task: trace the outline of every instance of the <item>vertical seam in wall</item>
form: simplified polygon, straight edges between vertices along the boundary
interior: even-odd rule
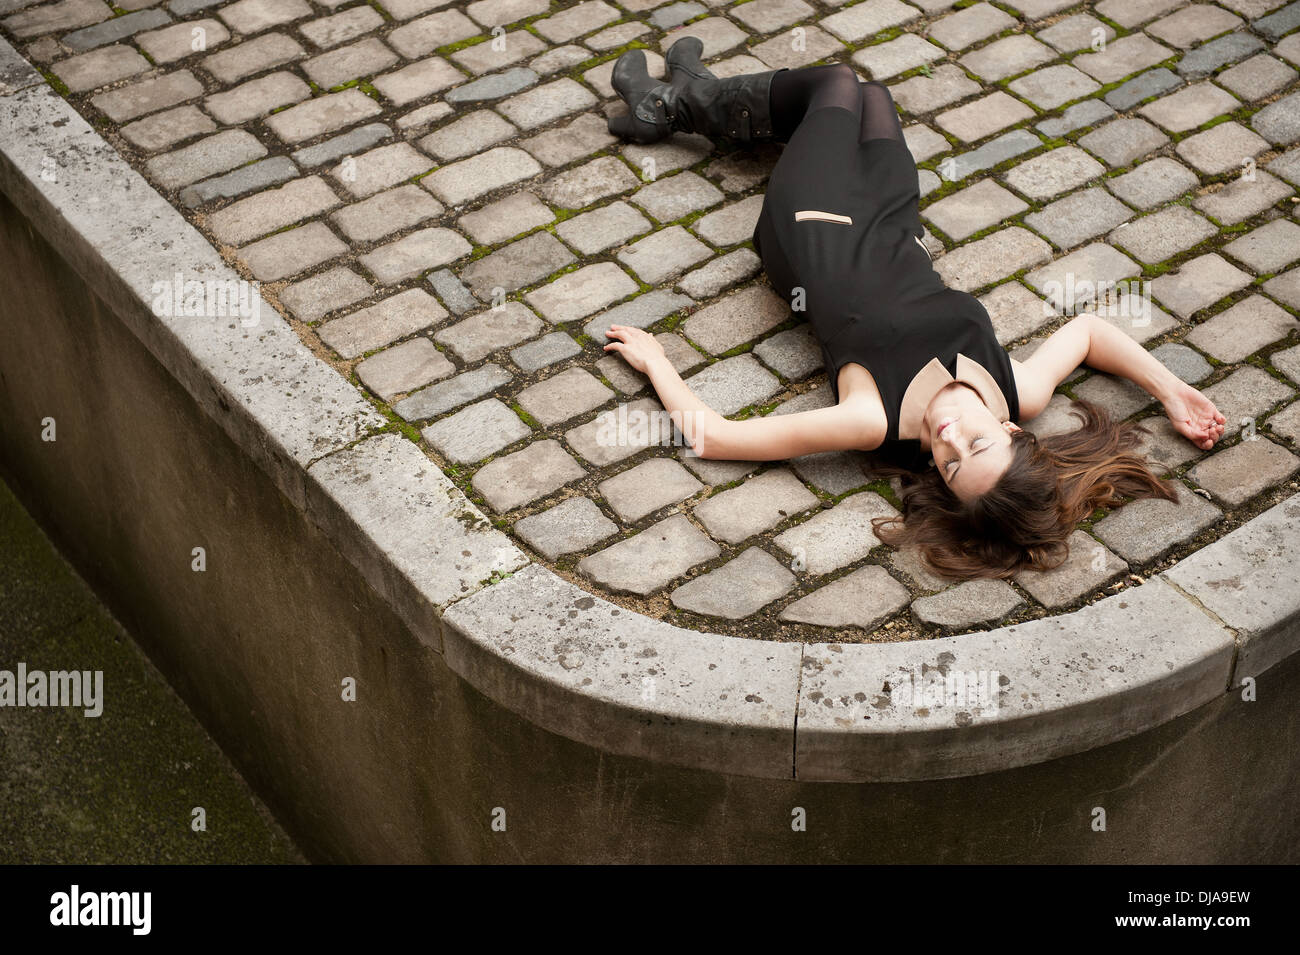
[[[802,689],[802,678],[804,658],[807,648],[807,644],[801,644],[796,683],[796,689],[794,701],[794,719],[792,737],[792,779],[797,779],[798,729],[799,707]]]
[[[1213,620],[1218,625],[1232,635],[1233,643],[1233,651],[1229,669],[1226,691],[1231,692],[1234,686],[1233,681],[1236,675],[1238,663],[1240,658],[1242,638],[1238,630],[1230,626],[1226,622],[1194,596],[1168,577],[1165,573],[1160,573],[1159,579]]]

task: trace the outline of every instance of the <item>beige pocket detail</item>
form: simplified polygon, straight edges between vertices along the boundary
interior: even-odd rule
[[[800,221],[811,220],[832,222],[846,224],[852,224],[852,219],[847,216],[816,210],[801,210],[795,212],[795,220]]]

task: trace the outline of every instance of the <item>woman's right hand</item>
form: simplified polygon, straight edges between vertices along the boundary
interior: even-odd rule
[[[643,373],[648,373],[648,368],[654,359],[666,357],[663,348],[654,336],[643,330],[633,327],[618,325],[611,325],[606,336],[617,340],[604,345],[604,351],[614,351],[622,354],[625,360],[636,370]]]

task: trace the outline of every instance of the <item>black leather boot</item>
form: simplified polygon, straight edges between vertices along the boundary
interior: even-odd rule
[[[698,39],[687,37],[674,44],[666,57],[672,81],[664,84],[649,75],[643,50],[636,49],[625,52],[616,62],[610,83],[630,107],[627,115],[610,118],[607,123],[611,133],[638,143],[655,142],[679,131],[731,138],[742,143],[772,139],[772,128],[769,97],[771,80],[780,70],[717,79],[698,60]]]

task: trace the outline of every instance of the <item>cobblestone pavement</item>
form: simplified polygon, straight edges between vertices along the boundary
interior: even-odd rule
[[[782,639],[904,639],[1059,612],[1119,589],[1213,539],[1297,486],[1300,278],[1296,188],[1300,183],[1300,2],[1144,0],[982,2],[549,0],[242,0],[0,1],[0,27],[69,99],[283,311],[313,349],[389,414],[488,514],[557,572],[628,607],[694,627]],[[633,428],[620,444],[606,440],[619,414],[662,410],[645,378],[600,347],[610,322],[652,329],[698,395],[724,415],[781,414],[827,405],[830,396],[809,326],[769,289],[749,240],[777,145],[739,153],[687,134],[649,147],[619,143],[605,129],[606,112],[624,109],[608,84],[614,58],[639,45],[662,76],[662,51],[681,35],[696,34],[720,76],[839,60],[892,88],[919,171],[928,244],[947,283],[980,296],[1011,354],[1024,358],[1059,324],[1080,281],[1122,282],[1101,312],[1212,397],[1230,421],[1226,439],[1209,454],[1177,436],[1147,394],[1119,379],[1079,369],[1030,428],[1042,435],[1070,427],[1069,397],[1092,398],[1122,416],[1150,417],[1147,452],[1183,484],[1180,503],[1141,501],[1084,522],[1062,569],[952,586],[874,538],[869,518],[895,512],[897,486],[863,472],[864,455],[834,453],[769,464],[705,461]]]

